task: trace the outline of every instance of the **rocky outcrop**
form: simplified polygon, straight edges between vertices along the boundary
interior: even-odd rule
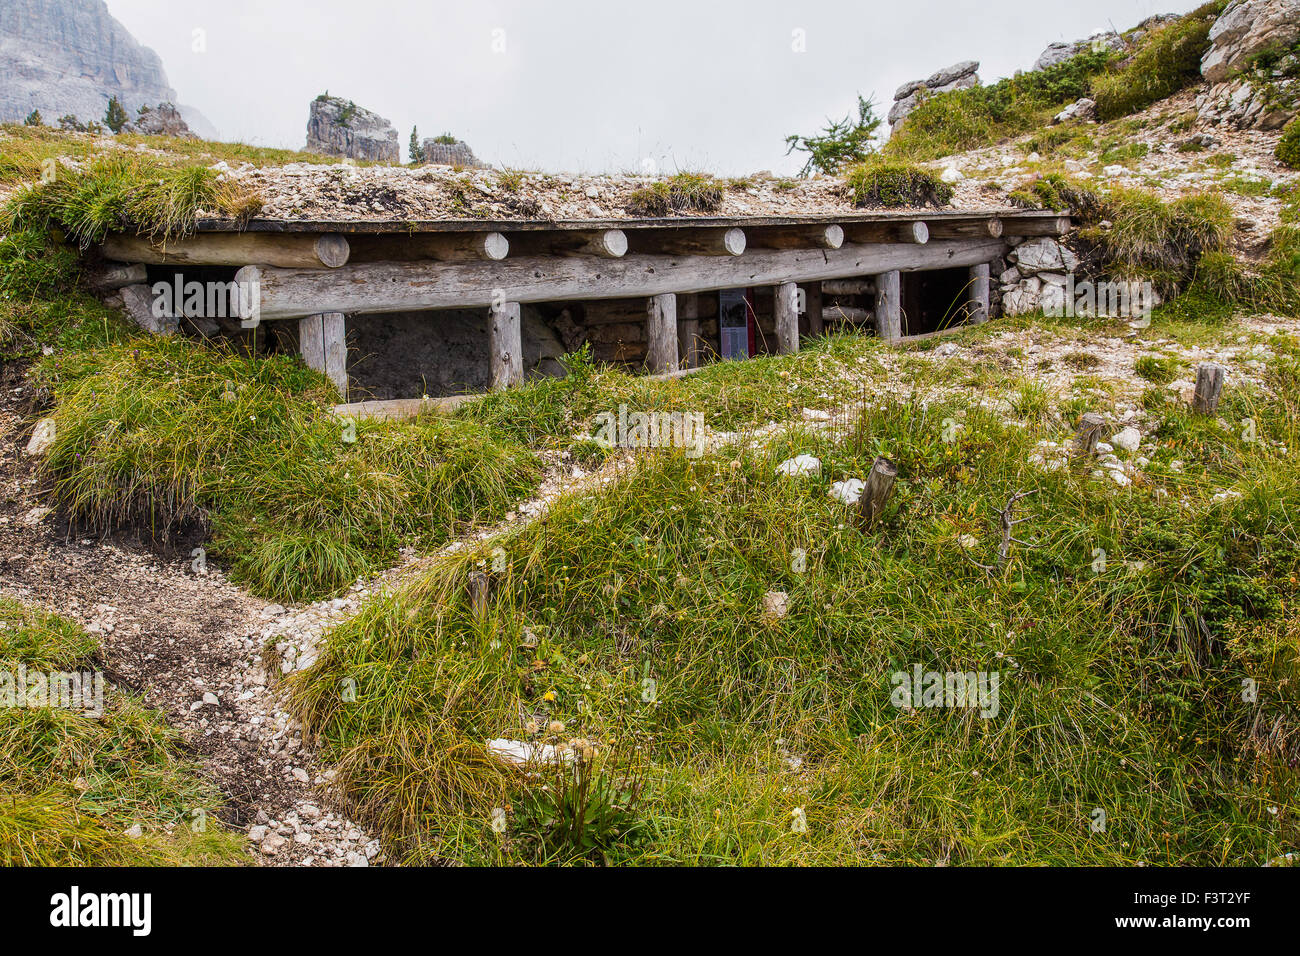
[[[1300,104],[1300,76],[1287,76],[1280,73],[1262,83],[1258,78],[1242,76],[1213,86],[1197,97],[1198,122],[1205,125],[1225,125],[1240,129],[1276,130],[1281,128],[1295,115]]]
[[[1286,50],[1300,41],[1300,0],[1234,0],[1209,30],[1212,46],[1202,60],[1201,71],[1211,85],[1197,100],[1198,119],[1203,124],[1267,130],[1281,129],[1300,109],[1300,55]]]
[[[64,115],[76,116],[81,122],[102,121],[110,98],[115,97],[132,117],[141,106],[157,107],[159,103],[177,101],[157,54],[138,43],[122,25],[110,15],[104,0],[0,0],[0,122],[21,122],[35,109],[51,124]],[[186,122],[204,135],[216,137],[213,127],[199,112],[181,105]]]
[[[896,91],[894,103],[887,117],[892,132],[898,132],[907,116],[917,107],[921,97],[975,86],[981,83],[977,72],[980,64],[976,61],[964,61],[940,70],[924,80],[912,81],[903,85]]]
[[[306,152],[365,161],[386,162],[396,164],[400,162],[398,134],[390,121],[345,99],[322,94],[312,102],[307,127]]]
[[[424,163],[446,165],[468,168],[486,168],[487,165],[478,159],[468,144],[458,140],[448,142],[444,139],[424,139],[421,148]]]
[[[1283,50],[1300,41],[1300,0],[1232,0],[1210,29],[1211,48],[1202,59],[1201,72],[1210,84],[1221,84],[1235,73],[1247,68],[1258,53]]]
[[[163,102],[152,108],[142,107],[135,120],[128,124],[125,131],[144,135],[161,135],[193,139],[197,137],[191,130],[178,109],[171,102]]]
[[[1091,51],[1111,50],[1120,51],[1126,49],[1127,45],[1123,37],[1113,31],[1101,31],[1087,38],[1070,43],[1062,42],[1053,42],[1040,54],[1033,68],[1034,71],[1041,71],[1065,62],[1080,54]]]

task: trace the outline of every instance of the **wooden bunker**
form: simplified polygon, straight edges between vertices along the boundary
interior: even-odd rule
[[[329,375],[346,401],[349,389],[349,334],[400,313],[434,324],[451,310],[475,310],[489,349],[485,383],[494,389],[515,386],[525,379],[521,307],[549,309],[592,344],[597,358],[663,374],[697,368],[711,357],[796,352],[802,336],[819,335],[829,326],[864,326],[890,342],[989,317],[990,265],[1005,256],[1016,238],[1063,235],[1071,220],[1057,212],[943,210],[778,217],[563,221],[217,221],[200,221],[196,234],[161,246],[138,236],[112,235],[101,245],[104,258],[123,264],[122,274],[164,281],[190,273],[234,283],[232,311],[245,329],[265,322],[297,324],[297,344],[307,364]],[[205,307],[190,306],[183,316],[202,319]]]

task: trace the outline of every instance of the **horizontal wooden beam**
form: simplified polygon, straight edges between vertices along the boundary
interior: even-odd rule
[[[754,251],[739,257],[670,256],[631,254],[619,259],[519,257],[496,263],[474,262],[436,264],[392,262],[354,265],[331,271],[247,267],[239,271],[241,318],[247,321],[297,318],[326,311],[368,313],[488,307],[505,295],[512,301],[533,302],[620,298],[724,289],[863,276],[888,272],[963,267],[993,260],[1007,251],[1001,239],[943,241],[922,246],[906,244],[847,244],[837,250]]]
[[[821,226],[786,226],[752,229],[745,232],[749,247],[771,249],[795,249],[811,247],[829,249],[839,249],[844,243],[844,230],[838,223]]]
[[[924,245],[929,241],[930,235],[928,225],[923,221],[886,222],[846,224],[844,228],[846,239],[855,243],[893,242]]]
[[[1057,218],[1008,218],[1003,220],[1003,235],[1013,237],[1062,236],[1069,232],[1071,225],[1071,219],[1067,216]]]
[[[738,228],[720,229],[687,229],[668,231],[644,231],[632,233],[629,237],[630,248],[637,253],[656,254],[708,256],[741,256],[747,248],[747,237],[744,231]]]
[[[193,235],[183,239],[155,242],[140,236],[121,234],[108,236],[102,245],[104,257],[121,262],[160,265],[216,265],[237,266],[252,263],[289,268],[340,268],[350,259],[350,240],[339,234],[306,235],[263,233],[216,233]]]
[[[627,253],[629,245],[626,233],[618,228],[589,231],[569,231],[549,233],[518,233],[508,236],[511,252],[515,255],[554,255],[577,256],[587,255],[605,258],[620,258]]]
[[[1001,220],[996,218],[987,218],[967,221],[940,221],[928,223],[929,235],[933,239],[974,238],[998,238],[1003,235],[1004,226]]]
[[[874,293],[874,283],[866,279],[836,279],[822,282],[822,293],[832,296],[857,295],[870,294]]]
[[[984,213],[953,209],[902,212],[885,210],[858,210],[798,215],[702,216],[675,216],[650,218],[518,219],[412,219],[388,217],[373,219],[347,220],[273,219],[255,218],[248,221],[225,219],[204,219],[195,224],[200,233],[265,232],[294,234],[335,232],[348,235],[406,235],[429,233],[502,231],[511,235],[526,231],[555,232],[568,230],[585,231],[612,228],[624,229],[741,228],[766,228],[785,225],[824,225],[834,223],[847,227],[859,223],[959,220],[995,216],[1004,220],[1040,220],[1057,221],[1066,213],[1037,210],[1000,210]]]
[[[502,233],[494,232],[370,236],[354,239],[353,263],[367,263],[393,261],[414,262],[429,260],[452,262],[477,261],[502,261],[510,252],[510,243]]]

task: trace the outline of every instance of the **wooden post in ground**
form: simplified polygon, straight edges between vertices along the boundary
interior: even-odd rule
[[[981,324],[987,321],[989,317],[990,301],[990,267],[986,262],[969,267],[969,277],[968,298],[970,314],[969,320],[971,324]]]
[[[859,502],[860,511],[866,522],[869,528],[883,511],[890,495],[897,475],[897,465],[883,456],[878,456],[874,461]]]
[[[679,305],[679,317],[678,330],[680,359],[685,368],[698,368],[701,363],[699,308],[699,298],[697,294],[686,294],[681,297]]]
[[[482,571],[474,570],[469,572],[468,579],[468,589],[471,608],[475,618],[481,621],[486,617],[488,608],[489,586],[488,575]]]
[[[890,271],[877,276],[875,281],[876,289],[876,301],[875,308],[878,336],[886,342],[896,342],[901,336],[901,279],[899,271]]]
[[[647,331],[648,351],[646,364],[649,372],[654,374],[678,371],[679,366],[676,300],[675,294],[668,293],[649,297],[647,308]]]
[[[301,319],[299,325],[299,348],[305,362],[310,367],[327,374],[346,402],[348,388],[346,330],[345,316],[341,313],[321,313]]]
[[[1205,362],[1198,365],[1196,383],[1191,407],[1195,413],[1203,415],[1212,415],[1216,413],[1226,376],[1226,367],[1216,363]]]
[[[1084,413],[1081,417],[1074,441],[1074,452],[1076,456],[1095,456],[1101,432],[1105,424],[1105,419],[1098,413]]]
[[[809,282],[804,285],[805,297],[805,306],[808,318],[809,337],[821,336],[824,331],[822,282]]]
[[[494,391],[521,385],[524,379],[523,369],[520,302],[505,302],[489,308],[491,369],[490,374],[490,386]]]
[[[799,348],[798,309],[799,292],[797,284],[793,282],[784,282],[777,286],[775,292],[775,320],[778,354],[792,354],[797,352]]]

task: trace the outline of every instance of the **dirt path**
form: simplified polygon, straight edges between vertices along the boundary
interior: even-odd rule
[[[31,390],[8,368],[0,381],[0,594],[66,614],[100,637],[103,669],[112,684],[142,695],[146,704],[160,710],[226,797],[225,824],[248,832],[257,861],[271,865],[364,865],[382,859],[377,842],[331,807],[326,791],[330,773],[317,764],[263,666],[261,649],[282,610],[251,597],[229,583],[215,567],[198,575],[187,552],[162,557],[130,539],[75,538],[49,513],[37,486],[34,462],[23,454],[28,437],[23,420]]]

